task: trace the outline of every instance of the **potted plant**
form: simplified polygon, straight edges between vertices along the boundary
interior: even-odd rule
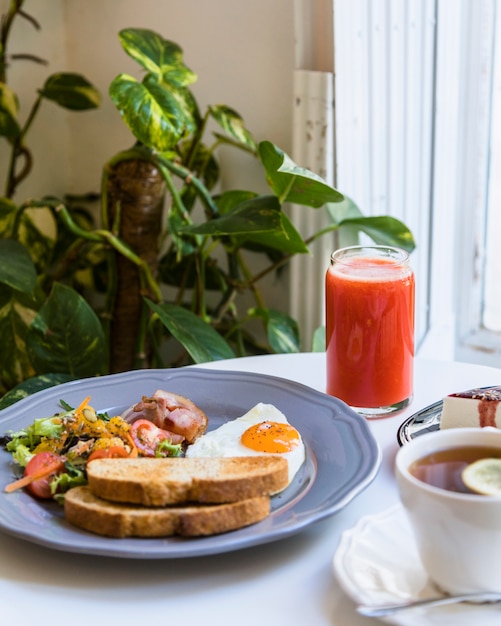
[[[299,351],[301,346],[297,324],[286,312],[268,308],[259,285],[263,276],[278,271],[295,255],[309,252],[308,244],[325,233],[348,227],[367,234],[376,242],[392,243],[411,250],[415,244],[407,226],[392,217],[364,217],[356,206],[314,173],[298,166],[278,147],[267,140],[256,144],[240,115],[227,105],[210,105],[202,112],[190,88],[197,77],[184,63],[181,47],[150,30],[129,28],[118,33],[121,46],[145,72],[141,82],[123,73],[111,82],[109,94],[134,138],[131,146],[105,163],[100,193],[101,215],[97,226],[75,198],[47,198],[17,205],[9,195],[0,200],[2,235],[0,242],[0,338],[13,330],[17,349],[16,361],[25,366],[11,373],[5,361],[2,367],[3,405],[42,387],[73,378],[147,367],[167,367],[257,353]],[[220,173],[217,151],[222,144],[236,150],[244,150],[261,164],[270,192],[264,195],[250,190],[217,190]],[[303,237],[287,217],[287,203],[301,204],[307,210],[327,210],[332,223],[320,232]],[[33,235],[45,251],[42,259],[35,255],[22,226],[32,210],[48,210],[57,224],[57,237],[51,242],[33,227]],[[255,306],[241,307],[242,294],[251,294]],[[254,270],[256,255],[265,260],[264,269]],[[264,332],[252,330],[256,319],[263,325]],[[0,135],[8,139],[7,129],[0,123]],[[22,307],[22,321],[13,315]]]

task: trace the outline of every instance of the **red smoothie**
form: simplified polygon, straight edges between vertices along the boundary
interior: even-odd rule
[[[388,407],[411,398],[413,390],[414,322],[414,275],[408,264],[389,258],[373,258],[369,256],[347,256],[338,261],[334,259],[326,274],[326,339],[327,361],[327,393],[343,400],[352,407],[363,408]]]

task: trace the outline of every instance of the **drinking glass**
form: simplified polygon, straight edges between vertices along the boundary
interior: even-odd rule
[[[368,417],[381,417],[402,410],[412,401],[413,386],[414,330],[414,309],[415,287],[414,274],[409,264],[409,256],[406,251],[390,246],[352,246],[337,250],[332,254],[325,281],[326,301],[326,343],[327,393],[343,400],[356,411]]]

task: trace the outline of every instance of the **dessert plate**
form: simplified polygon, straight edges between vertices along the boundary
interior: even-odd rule
[[[381,451],[365,420],[341,401],[299,383],[268,375],[194,367],[173,369],[141,370],[65,383],[33,394],[0,412],[0,434],[18,430],[32,423],[34,419],[49,416],[61,410],[60,400],[76,407],[87,396],[91,396],[91,406],[114,416],[158,389],[168,390],[189,398],[205,411],[209,419],[209,430],[242,415],[259,402],[274,404],[301,433],[306,449],[306,460],[289,487],[272,499],[271,515],[261,522],[233,532],[203,538],[121,539],[106,538],[77,529],[65,521],[62,508],[53,502],[47,504],[36,500],[22,490],[11,493],[0,492],[0,530],[29,541],[63,551],[131,558],[155,559],[200,556],[231,551],[284,538],[299,532],[313,523],[338,512],[375,479],[381,460]],[[10,453],[0,448],[0,490],[14,478],[14,468]]]
[[[334,572],[342,588],[357,604],[378,605],[406,602],[424,598],[441,596],[440,592],[429,579],[421,563],[405,510],[398,504],[378,514],[364,517],[351,529],[344,532],[333,560]],[[380,619],[389,623],[404,626],[470,626],[474,624],[492,626],[501,624],[501,608],[499,604],[456,604],[430,608],[413,609]]]
[[[440,422],[443,404],[442,399],[433,404],[412,415],[402,423],[397,432],[397,439],[400,445],[410,442],[413,439],[428,432],[432,432],[440,429]]]
[[[443,400],[440,400],[417,412],[409,417],[402,423],[397,432],[397,439],[400,445],[407,443],[413,439],[428,432],[432,432],[440,429],[441,418],[443,405]],[[489,389],[489,387],[479,387],[480,390]]]

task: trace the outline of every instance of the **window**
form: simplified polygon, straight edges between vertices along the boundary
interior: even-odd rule
[[[400,219],[410,227],[419,246],[411,257],[416,276],[416,339],[419,346],[429,331],[430,268],[433,172],[433,148],[434,130],[433,107],[435,92],[436,0],[398,1],[334,0],[334,35],[335,51],[337,186],[344,193],[352,197],[365,215],[388,214]]]
[[[344,193],[352,197],[366,215],[389,214],[401,219],[413,230],[418,246],[412,257],[417,284],[416,336],[419,355],[432,358],[456,359],[501,366],[501,97],[501,17],[494,0],[314,0],[314,6],[333,9],[334,97],[335,174],[332,181]],[[312,62],[309,67],[297,65],[302,71],[320,69]],[[297,5],[309,6],[307,1],[297,0]]]
[[[464,210],[468,216],[460,229],[460,235],[466,257],[462,264],[458,263],[463,280],[458,282],[458,294],[457,355],[460,359],[501,367],[501,223],[500,217],[501,185],[501,14],[495,1],[486,1],[469,8],[473,28],[469,27],[472,64],[470,78],[475,94],[467,93],[464,98],[469,98],[474,115],[468,118],[469,133],[465,150],[464,176],[459,191],[464,198]]]
[[[495,202],[500,182],[496,169],[499,157],[495,134],[499,125],[499,114],[494,87],[500,64],[496,60],[496,32],[501,32],[496,0],[462,0],[456,3],[438,0],[437,97],[435,152],[435,214],[441,210],[440,196],[449,204],[449,224],[441,223],[435,235],[435,256],[432,260],[436,284],[448,282],[449,301],[454,312],[453,355],[456,359],[497,366],[501,366],[501,343],[497,329],[500,323],[499,304],[501,295],[495,273],[501,259],[501,248],[495,239],[499,234],[498,207]],[[440,242],[445,240],[449,231],[455,245],[445,264],[446,272],[441,276]]]

